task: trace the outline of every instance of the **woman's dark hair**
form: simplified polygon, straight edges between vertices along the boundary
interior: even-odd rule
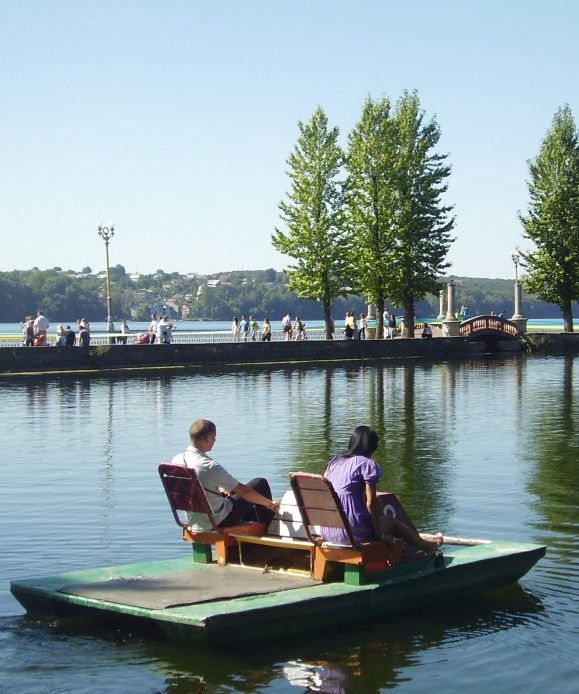
[[[379,437],[375,431],[369,427],[363,425],[355,428],[350,438],[347,451],[343,453],[343,457],[352,457],[358,455],[362,455],[369,457],[378,449]]]

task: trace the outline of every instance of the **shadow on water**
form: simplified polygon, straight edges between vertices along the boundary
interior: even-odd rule
[[[124,678],[123,691],[138,691],[140,677],[147,681],[147,691],[175,694],[198,692],[242,692],[295,690],[341,694],[357,691],[376,692],[397,686],[412,677],[412,669],[420,665],[420,659],[430,651],[464,646],[465,641],[532,624],[543,609],[541,601],[518,584],[467,602],[397,616],[381,623],[370,622],[324,633],[314,632],[287,642],[258,643],[221,650],[206,651],[189,645],[170,642],[157,635],[72,621],[37,620],[29,617],[5,618],[0,621],[5,658],[18,654],[18,664],[11,666],[19,671],[19,681],[33,681],[38,674],[38,663],[43,663],[43,680],[49,683],[51,671],[58,672],[61,665],[77,673],[76,679],[79,690],[84,677],[106,690],[108,678],[107,667],[111,647],[115,652],[114,678]],[[153,675],[156,683],[151,689]]]

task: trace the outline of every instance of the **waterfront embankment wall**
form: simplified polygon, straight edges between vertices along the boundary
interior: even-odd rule
[[[461,338],[439,338],[428,340],[406,339],[384,340],[314,341],[265,343],[261,342],[157,345],[114,345],[85,348],[45,347],[32,347],[4,348],[0,350],[0,374],[7,376],[19,374],[23,375],[47,372],[84,372],[125,371],[139,369],[195,369],[246,364],[268,364],[306,362],[327,362],[374,359],[419,357],[434,358],[482,353],[484,346]]]
[[[488,350],[484,342],[455,337],[430,339],[359,340],[285,342],[265,343],[261,342],[157,345],[104,345],[87,348],[43,347],[0,348],[0,375],[7,377],[32,375],[46,373],[88,373],[127,372],[135,370],[201,370],[205,368],[255,364],[326,363],[371,360],[414,358],[438,359],[482,355]],[[494,351],[502,353],[526,349],[548,353],[566,353],[579,352],[579,334],[535,334],[525,335],[523,341],[503,340],[496,343]]]

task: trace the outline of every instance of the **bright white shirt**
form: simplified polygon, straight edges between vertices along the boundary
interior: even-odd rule
[[[240,482],[231,475],[218,463],[205,453],[190,445],[184,453],[176,454],[171,463],[175,465],[181,465],[185,463],[187,467],[194,469],[201,485],[205,491],[206,497],[217,524],[221,523],[229,514],[233,506],[232,501],[221,494],[221,489],[230,492]],[[212,529],[207,524],[205,517],[199,514],[189,513],[189,522],[192,530],[207,530]]]
[[[41,330],[46,331],[50,325],[48,320],[45,316],[41,314],[34,320],[34,327],[37,332]]]

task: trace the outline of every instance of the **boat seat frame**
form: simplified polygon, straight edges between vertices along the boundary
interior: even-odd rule
[[[388,544],[382,541],[356,542],[352,530],[341,503],[330,481],[321,475],[297,472],[289,475],[291,484],[307,537],[313,548],[313,564],[312,575],[315,579],[324,580],[329,564],[334,562],[344,565],[344,579],[346,583],[359,585],[365,583],[371,573],[390,568],[399,563],[405,544],[401,539],[394,539]],[[344,531],[349,544],[341,546],[326,542],[321,533],[321,527],[335,528]]]
[[[212,563],[214,547],[217,564],[223,566],[229,563],[244,563],[244,553],[248,546],[257,545],[306,552],[308,556],[309,575],[316,580],[324,581],[328,579],[330,565],[334,563],[344,565],[344,583],[359,585],[365,584],[372,573],[390,568],[398,563],[404,547],[403,541],[394,539],[389,545],[381,541],[356,543],[351,528],[338,497],[330,482],[320,475],[297,472],[289,475],[292,492],[287,492],[296,501],[293,509],[284,508],[282,515],[278,514],[267,529],[264,523],[250,522],[223,528],[217,525],[203,489],[194,470],[181,464],[161,463],[158,469],[175,521],[182,528],[183,540],[192,544],[193,560],[202,563]],[[320,533],[320,526],[343,529],[349,542],[343,546],[326,542]],[[191,529],[187,515],[191,512],[204,515],[211,529],[199,531]],[[294,533],[291,537],[280,534],[280,523],[294,526]]]
[[[232,535],[263,535],[266,528],[265,523],[249,522],[220,529],[216,522],[202,486],[194,470],[184,465],[169,463],[161,463],[157,468],[176,523],[182,528],[183,540],[192,543],[193,560],[202,563],[209,563],[213,562],[212,547],[214,547],[218,566],[225,566],[238,551],[238,542]],[[211,529],[199,531],[190,528],[187,513],[194,513],[203,515]]]

